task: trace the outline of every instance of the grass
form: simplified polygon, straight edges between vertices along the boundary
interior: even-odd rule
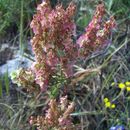
[[[0,0],[0,33],[0,37],[1,39],[5,39],[8,38],[10,40],[10,44],[13,43],[15,43],[16,46],[16,40],[18,41],[19,38],[19,45],[21,52],[24,51],[26,45],[24,44],[27,38],[28,37],[30,36],[32,32],[31,33],[30,27],[29,25],[32,18],[32,16],[35,11],[36,4],[38,3],[38,0],[31,0],[25,1],[27,0],[21,0],[19,3],[19,0],[12,0],[14,1],[6,0]],[[7,32],[9,35],[7,38]]]
[[[117,85],[122,82],[130,81],[130,66],[129,68],[130,60],[129,61],[130,55],[129,51],[130,47],[130,37],[126,34],[129,34],[130,32],[128,23],[130,19],[129,11],[130,4],[129,0],[124,1],[122,0],[105,0],[107,8],[108,14],[116,15],[117,25],[117,30],[115,30],[114,35],[111,36],[112,42],[108,47],[101,51],[99,55],[93,54],[84,62],[88,68],[93,67],[93,68],[102,65],[106,65],[101,70],[101,74],[94,74],[87,77],[83,80],[79,82],[76,86],[70,88],[69,97],[72,101],[73,99],[76,103],[76,107],[75,112],[70,115],[74,118],[74,122],[79,123],[81,130],[109,130],[110,127],[114,125],[123,125],[129,130],[130,126],[129,119],[130,121],[130,93],[125,90],[120,90]],[[35,100],[35,95],[28,95],[23,91],[19,88],[15,87],[16,90],[14,95],[11,95],[10,85],[8,77],[8,73],[6,73],[3,78],[5,84],[2,83],[2,78],[0,81],[0,116],[2,117],[0,120],[0,130],[29,130],[34,129],[29,126],[28,121],[28,116],[37,114],[48,102],[42,102],[46,95],[41,94],[39,100]],[[6,0],[0,0],[0,8],[3,15],[0,21],[1,25],[0,29],[0,33],[6,33],[8,28],[11,28],[11,24],[13,23],[16,25],[18,33],[17,35],[19,38],[19,43],[21,50],[23,50],[24,38],[26,39],[29,30],[27,29],[29,28],[25,21],[30,21],[32,13],[33,15],[34,10],[29,7],[30,3],[35,1],[31,0],[27,3],[25,0],[21,0],[21,4],[18,0],[13,1],[13,3],[9,3],[12,1]],[[93,14],[94,5],[98,4],[98,0],[94,1],[93,5],[90,0],[83,0],[81,1],[77,1],[79,7],[78,12],[76,16],[77,20],[76,22],[79,28],[79,35],[83,29],[89,22]],[[117,106],[113,109],[106,108],[103,99],[106,97],[108,97],[112,103],[113,103]],[[17,15],[20,20],[14,21],[14,20]],[[117,84],[113,86],[111,84],[114,82]],[[124,27],[128,28],[127,33]],[[15,95],[15,99],[11,98]]]
[[[23,11],[24,5],[23,7],[24,1],[25,0],[21,0],[21,9],[20,13],[21,11],[20,16],[20,36],[19,41],[21,53],[23,53],[23,21],[24,23],[23,19],[23,14],[24,16]]]

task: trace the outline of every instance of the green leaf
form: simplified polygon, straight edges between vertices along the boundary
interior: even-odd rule
[[[58,49],[57,50],[57,54],[60,58],[61,57],[65,56],[65,54],[62,50]]]
[[[5,87],[7,95],[9,95],[9,82],[8,73],[8,69],[4,76],[4,79]]]
[[[3,92],[2,89],[3,91],[2,86],[2,78],[0,78],[0,96],[1,98],[3,96]]]

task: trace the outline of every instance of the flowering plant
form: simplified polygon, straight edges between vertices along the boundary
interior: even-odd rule
[[[38,117],[31,116],[29,121],[31,125],[33,125],[37,126],[37,129],[40,130],[48,130],[54,128],[52,129],[61,130],[74,130],[76,129],[73,123],[72,124],[72,119],[70,115],[71,113],[72,111],[73,113],[74,107],[74,102],[69,103],[67,99],[67,96],[63,97],[60,98],[60,103],[56,102],[56,100],[55,99],[51,99],[49,103],[49,108],[46,112],[45,116],[36,116]]]
[[[35,61],[31,67],[30,69],[35,78],[36,83],[40,86],[41,90],[44,91],[47,89],[51,79],[53,75],[55,75],[60,69],[62,74],[67,78],[73,76],[73,66],[79,58],[80,59],[81,59],[87,56],[98,48],[103,46],[107,41],[109,35],[111,31],[115,26],[115,22],[113,17],[111,17],[108,21],[104,22],[103,19],[105,12],[104,4],[102,3],[98,5],[91,22],[90,23],[86,28],[86,32],[79,37],[76,42],[77,43],[74,42],[72,37],[76,37],[76,26],[73,19],[76,8],[75,4],[71,2],[65,10],[62,5],[58,5],[54,8],[52,8],[49,0],[45,0],[40,4],[39,4],[37,8],[37,12],[34,16],[30,26],[33,30],[34,34],[34,36],[31,40],[32,48],[35,55]]]
[[[107,43],[109,34],[110,35],[111,31],[115,26],[115,21],[112,16],[108,21],[103,21],[103,17],[105,14],[105,8],[103,3],[98,5],[91,22],[86,28],[85,33],[80,36],[75,42],[73,39],[74,36],[76,40],[76,25],[73,18],[75,13],[76,8],[75,4],[71,2],[65,10],[62,5],[58,4],[55,8],[52,8],[49,0],[45,0],[40,4],[38,5],[36,14],[34,15],[30,26],[33,30],[34,36],[31,40],[32,47],[35,57],[35,61],[29,69],[25,70],[21,70],[17,73],[17,77],[14,78],[16,83],[25,87],[26,86],[31,87],[31,90],[36,91],[35,87],[40,88],[41,92],[45,93],[49,86],[53,85],[53,77],[59,75],[65,80],[70,79],[75,75],[73,71],[73,65],[77,63],[78,60],[82,60],[98,48],[100,48]],[[73,129],[73,123],[71,122],[69,114],[73,111],[74,106],[73,102],[65,111],[65,107],[67,107],[67,103],[63,108],[63,106],[59,106],[55,99],[50,100],[49,108],[45,116],[31,117],[30,123],[37,125],[39,130],[41,129],[43,130],[49,128],[54,127],[58,129],[71,130],[67,127],[71,125]],[[79,76],[83,77],[87,75],[88,71],[83,69],[82,73],[76,73],[76,79],[78,75]],[[100,71],[97,69],[90,71],[89,69],[89,73],[91,72]],[[52,113],[54,116],[55,120],[53,120]],[[65,97],[64,101],[67,102],[67,100]],[[80,78],[79,82],[81,80],[84,78]],[[62,98],[59,100],[62,101]],[[65,104],[60,103],[63,105]]]

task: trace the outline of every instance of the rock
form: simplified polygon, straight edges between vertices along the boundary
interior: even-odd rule
[[[13,55],[13,52],[11,48],[8,48],[10,47],[6,44],[2,44],[0,47],[0,65],[1,65],[5,64],[7,60],[11,59]]]
[[[0,67],[0,75],[2,75],[8,71],[9,74],[13,71],[20,68],[26,68],[30,66],[31,66],[32,62],[32,61],[24,57],[23,57],[19,54],[17,54],[15,58],[12,59],[7,61],[6,64],[5,64],[1,66]]]
[[[6,44],[2,44],[0,47],[0,76],[4,75],[5,72],[6,74],[7,70],[9,75],[11,72],[20,68],[26,68],[30,67],[33,61],[32,61],[28,58],[25,57],[20,54],[20,52],[19,48],[14,46],[10,46],[9,43],[4,43]],[[30,56],[31,54],[31,48],[28,48],[29,51],[30,49]]]

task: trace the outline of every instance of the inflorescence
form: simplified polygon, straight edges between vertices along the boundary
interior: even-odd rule
[[[102,47],[108,42],[108,38],[112,30],[115,26],[115,21],[113,17],[112,17],[107,21],[104,20],[103,17],[105,14],[105,8],[103,3],[99,4],[90,23],[86,28],[85,33],[80,36],[76,41],[72,40],[75,38],[76,40],[76,25],[74,21],[74,16],[76,9],[76,5],[71,2],[65,10],[62,5],[58,4],[55,8],[52,8],[49,0],[45,0],[40,4],[38,5],[37,9],[30,26],[33,30],[34,34],[33,38],[31,40],[32,49],[35,56],[35,61],[29,69],[21,69],[16,73],[12,75],[12,79],[15,83],[28,89],[29,91],[34,92],[36,91],[35,87],[40,89],[40,91],[45,93],[51,83],[52,79],[58,72],[67,79],[71,79],[74,74],[73,69],[73,65],[77,63],[78,60],[82,60],[98,48]],[[51,99],[49,103],[49,108],[44,116],[30,117],[30,124],[37,126],[38,130],[48,130],[51,128],[55,128],[59,130],[71,130],[75,129],[71,119],[70,114],[74,109],[74,104],[73,102],[69,104],[67,100],[67,97],[60,98],[60,104],[55,99]],[[110,103],[109,99],[105,99],[105,103],[106,107],[115,108],[115,105]]]

